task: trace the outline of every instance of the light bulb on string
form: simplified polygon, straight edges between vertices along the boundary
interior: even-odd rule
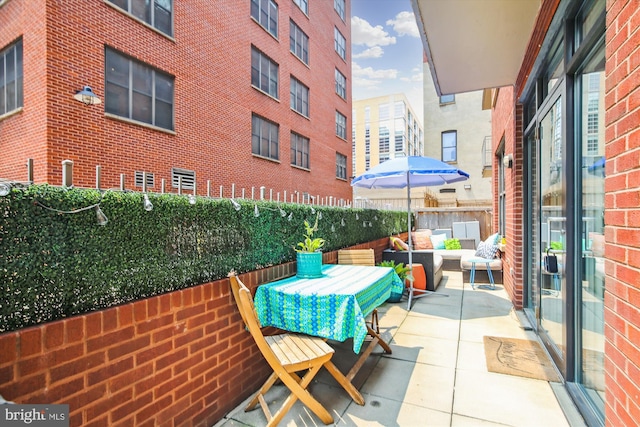
[[[143,198],[143,206],[146,211],[152,211],[154,206],[153,205],[149,198],[147,193],[144,193]]]
[[[345,225],[345,221],[343,217],[341,220],[341,226],[344,227]]]
[[[195,205],[197,201],[197,199],[195,195],[193,194],[189,194],[188,197],[188,201],[190,205]]]
[[[106,225],[108,223],[108,219],[102,210],[101,210],[99,205],[96,205],[95,208],[96,213],[97,223],[102,226]]]
[[[332,223],[331,227],[331,231],[334,232],[335,232],[335,227]]]
[[[320,219],[321,221],[322,217],[322,212],[318,212],[318,219]]]
[[[256,218],[260,216],[259,210],[257,204],[255,204],[254,207],[254,217],[256,217]]]
[[[357,212],[355,215],[355,219],[358,220],[359,220],[359,216]]]
[[[285,212],[282,208],[279,207],[279,211],[282,218],[283,217],[287,216],[286,210]]]
[[[241,209],[241,205],[233,199],[230,199],[230,201],[233,207],[236,211],[239,211]]]
[[[315,210],[312,205],[311,208],[311,214],[314,215],[316,211]]]
[[[292,221],[293,217],[293,212],[291,212],[288,216],[288,218],[287,216],[288,221]]]

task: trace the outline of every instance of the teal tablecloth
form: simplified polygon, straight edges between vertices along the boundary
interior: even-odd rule
[[[349,338],[353,338],[353,351],[358,353],[367,335],[365,317],[388,299],[392,290],[400,294],[405,286],[392,268],[350,265],[334,265],[328,264],[323,266],[323,278],[303,279],[292,277],[259,286],[255,296],[255,307],[262,326],[271,326],[290,331],[312,335],[342,342]]]

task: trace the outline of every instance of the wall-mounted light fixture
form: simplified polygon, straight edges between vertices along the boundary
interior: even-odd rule
[[[465,190],[471,190],[471,185],[469,184],[465,184],[464,187]]]
[[[503,160],[503,166],[507,168],[512,168],[513,166],[513,156],[510,154],[506,155],[504,155]]]
[[[84,86],[82,90],[76,92],[73,98],[87,105],[96,105],[101,103],[101,99],[93,92],[90,86]]]

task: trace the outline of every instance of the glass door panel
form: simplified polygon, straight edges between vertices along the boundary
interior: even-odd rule
[[[539,171],[540,179],[540,241],[539,256],[541,261],[540,266],[540,323],[541,333],[545,334],[551,345],[559,357],[564,358],[563,340],[565,317],[565,282],[566,229],[565,198],[565,186],[566,180],[564,166],[562,120],[562,98],[558,97],[541,121],[539,130],[540,136],[540,167]],[[555,258],[555,269],[552,262],[546,263],[545,258],[549,261]]]
[[[592,402],[603,415],[604,411],[604,178],[605,174],[604,129],[604,48],[600,51],[577,77],[579,92],[580,126],[579,130],[582,154],[582,203],[581,210],[582,214],[581,245],[580,252],[582,261],[580,294],[582,323],[580,332],[581,351],[577,351],[579,380],[583,385]]]

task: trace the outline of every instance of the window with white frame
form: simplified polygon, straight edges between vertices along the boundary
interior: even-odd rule
[[[290,82],[290,107],[295,111],[305,116],[305,117],[309,117],[309,88],[303,84],[298,80],[291,75]]]
[[[347,156],[344,155],[339,153],[336,153],[336,177],[340,179],[347,179]]]
[[[309,8],[308,4],[308,0],[293,0],[296,5],[302,10],[305,15],[308,15],[309,11],[308,8]]]
[[[303,62],[308,65],[309,63],[309,38],[292,19],[290,22],[290,51]]]
[[[343,21],[345,21],[345,0],[334,0],[334,8],[335,10]]]
[[[346,116],[337,111],[336,112],[336,135],[341,138],[346,140],[347,139],[346,130],[346,123],[347,119]]]
[[[336,93],[345,100],[347,95],[346,90],[346,77],[337,69],[335,69],[335,83]]]
[[[158,70],[146,64],[131,58],[110,48],[105,48],[105,112],[128,119],[170,130],[174,129],[173,117],[174,103],[174,77]]]
[[[0,116],[22,107],[23,105],[23,45],[22,38],[0,52]]]
[[[251,85],[268,94],[274,98],[278,99],[278,79],[279,65],[272,60],[258,49],[252,46],[251,59]]]
[[[273,122],[257,115],[253,113],[252,118],[252,153],[259,156],[275,160],[279,160],[279,126]]]
[[[251,0],[251,17],[273,36],[277,38],[278,36],[278,5],[272,0]]]
[[[345,38],[339,30],[335,27],[334,28],[334,38],[335,50],[339,55],[342,59],[346,60],[346,40]]]
[[[107,0],[111,3],[117,6],[121,9],[127,12],[136,18],[150,25],[163,33],[171,36],[173,33],[172,29],[173,9],[173,0]]]
[[[290,143],[291,147],[291,165],[297,166],[302,168],[309,169],[310,167],[309,157],[310,147],[310,140],[307,138],[294,132],[291,132],[291,139]]]

